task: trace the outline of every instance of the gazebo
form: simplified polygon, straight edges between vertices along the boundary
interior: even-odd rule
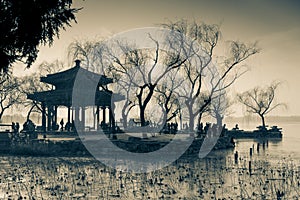
[[[44,132],[57,130],[57,110],[59,106],[64,106],[68,108],[67,123],[75,125],[77,130],[84,131],[86,127],[85,124],[86,107],[93,107],[96,111],[94,116],[96,121],[97,129],[99,129],[100,121],[100,114],[102,110],[101,123],[107,125],[112,131],[115,130],[114,107],[114,102],[124,100],[123,96],[114,93],[113,103],[112,98],[113,93],[105,87],[107,84],[114,83],[112,79],[87,70],[80,66],[80,60],[75,61],[75,66],[65,71],[59,72],[54,74],[50,74],[45,77],[41,77],[39,81],[52,85],[52,90],[38,92],[28,95],[28,98],[35,101],[41,102],[42,108],[42,129]],[[94,92],[95,96],[95,101],[92,102],[88,101],[81,101],[80,106],[77,102],[76,106],[73,101],[74,96],[73,92],[76,79],[79,72],[82,83],[81,85],[84,89],[85,92],[80,96],[88,95],[89,92]],[[90,91],[94,88],[90,88],[91,85],[95,85],[95,80],[97,86],[96,91]]]

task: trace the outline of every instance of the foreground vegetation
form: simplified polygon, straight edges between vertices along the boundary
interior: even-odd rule
[[[199,160],[192,158],[181,160],[167,167],[157,171],[145,174],[139,174],[127,173],[106,167],[97,161],[91,158],[59,158],[49,157],[45,158],[35,157],[1,157],[0,194],[1,199],[95,199],[200,199],[296,199],[300,196],[299,192],[300,178],[299,163],[288,159],[279,159],[273,162],[265,161],[255,154],[251,157],[244,155],[240,155],[238,160],[235,160],[232,152],[225,156],[211,156],[205,159]],[[251,160],[251,167],[248,165]]]

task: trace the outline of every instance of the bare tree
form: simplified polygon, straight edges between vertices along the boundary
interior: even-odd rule
[[[221,127],[223,124],[223,120],[225,116],[230,114],[231,113],[229,109],[230,107],[233,103],[228,97],[225,92],[221,93],[220,92],[219,96],[213,99],[210,106],[209,107],[209,113],[212,117],[216,119],[218,127]]]
[[[166,27],[190,38],[189,40],[184,40],[189,42],[189,44],[181,45],[182,50],[180,51],[189,54],[187,61],[183,63],[181,70],[185,80],[181,88],[179,89],[178,96],[182,98],[188,111],[189,119],[189,126],[190,130],[193,130],[196,117],[198,117],[198,121],[201,121],[202,112],[205,112],[213,99],[219,96],[219,93],[223,91],[234,83],[237,78],[246,72],[238,65],[253,55],[259,52],[255,44],[246,45],[242,43],[234,41],[230,42],[230,49],[229,53],[222,63],[218,64],[219,66],[213,66],[212,61],[214,56],[215,48],[219,41],[221,32],[218,25],[211,25],[203,23],[188,23],[185,19],[174,23],[172,22],[163,25]],[[204,79],[206,79],[206,83],[208,86],[204,87]]]
[[[238,94],[237,98],[239,102],[246,106],[247,112],[257,114],[259,115],[262,121],[262,126],[265,130],[266,126],[265,121],[265,116],[276,108],[280,106],[286,106],[285,104],[281,103],[275,103],[274,101],[275,97],[275,93],[278,88],[280,84],[279,82],[273,82],[272,84],[264,88],[258,87],[256,87],[250,90],[240,94]]]
[[[248,45],[234,41],[230,42],[229,53],[216,69],[212,65],[215,49],[219,41],[221,32],[218,25],[211,25],[203,23],[190,23],[184,20],[173,23],[173,22],[161,25],[170,30],[171,34],[164,39],[167,40],[162,43],[149,34],[149,38],[154,45],[154,49],[137,49],[135,44],[129,43],[133,41],[115,41],[121,52],[114,53],[111,48],[104,45],[103,42],[98,42],[83,44],[77,43],[70,48],[75,56],[85,58],[87,65],[94,66],[102,66],[102,72],[109,76],[116,77],[121,84],[119,88],[123,88],[124,94],[133,97],[123,106],[131,110],[132,106],[136,104],[139,109],[139,115],[142,127],[146,125],[146,115],[147,109],[153,100],[159,98],[161,103],[166,102],[169,97],[168,104],[173,99],[177,99],[185,105],[189,118],[189,127],[193,131],[196,118],[200,121],[202,115],[208,108],[211,102],[214,98],[218,97],[220,93],[233,84],[245,71],[240,65],[244,61],[253,55],[259,52],[255,44]],[[177,69],[183,81],[181,85],[174,90],[164,90],[168,92],[164,94],[163,83],[168,74]],[[161,47],[167,44],[168,48],[163,50]],[[205,87],[204,78],[210,87]],[[163,109],[168,110],[168,106],[165,105]],[[170,109],[169,113],[174,113]],[[129,93],[129,85],[131,89]]]
[[[17,78],[7,75],[9,74],[3,74],[0,78],[0,121],[6,110],[7,110],[11,107],[18,104],[22,102],[22,94],[19,89],[20,85],[22,85],[21,80],[20,82]]]
[[[183,81],[183,79],[178,79],[177,76],[179,72],[179,70],[174,70],[169,73],[166,76],[160,85],[159,84],[155,91],[157,92],[156,97],[157,101],[161,108],[163,113],[162,122],[166,123],[170,121],[176,117],[177,116],[181,114],[181,104],[180,99],[178,99],[176,94],[175,91],[181,85]]]
[[[128,118],[130,114],[130,112],[136,105],[137,107],[137,101],[135,97],[135,91],[133,85],[133,81],[132,81],[135,76],[135,72],[133,71],[131,71],[130,75],[129,73],[127,79],[122,79],[122,78],[117,76],[117,74],[113,75],[114,79],[117,83],[114,88],[114,92],[124,95],[125,99],[122,103],[121,113],[122,117],[122,121],[124,129],[126,129],[128,125]]]
[[[38,67],[38,73],[31,74],[31,75],[20,78],[22,81],[22,85],[20,85],[19,90],[22,94],[22,99],[21,106],[23,106],[28,109],[27,116],[27,120],[29,119],[32,112],[36,112],[38,113],[42,112],[41,102],[34,101],[26,98],[29,94],[33,94],[35,92],[39,92],[53,89],[52,85],[40,82],[40,77],[50,74],[56,73],[65,69],[65,65],[61,62],[57,60],[51,63],[45,62],[41,63]]]
[[[38,67],[38,71],[37,75],[41,77],[42,76],[47,76],[45,75],[56,73],[61,71],[65,69],[66,69],[66,65],[62,62],[58,60],[56,60],[50,63],[45,61],[41,63]]]
[[[112,60],[111,62],[110,57],[111,52],[105,44],[101,38],[99,41],[75,41],[70,44],[68,48],[68,56],[70,60],[81,59],[82,67],[90,71],[103,75],[111,77],[116,83],[111,86],[115,93],[124,95],[125,99],[122,103],[121,108],[122,122],[125,129],[127,128],[128,117],[131,111],[137,104],[133,87],[132,83],[135,76],[135,71],[131,69],[127,74],[129,76],[121,76],[120,73],[116,73],[114,69]],[[102,86],[104,90],[108,90],[108,86]]]
[[[99,39],[101,40],[87,41],[81,41],[77,40],[71,43],[68,48],[68,54],[69,60],[73,61],[77,59],[81,60],[81,63],[82,67],[88,70],[96,73],[100,73],[102,75],[107,75],[108,72],[109,74],[108,67],[110,64],[108,56],[109,56],[108,51],[108,47],[104,44],[103,39]],[[114,74],[110,74],[108,75],[112,75]]]
[[[164,77],[173,70],[178,69],[186,60],[179,51],[176,53],[169,53],[169,52],[160,50],[160,45],[158,41],[153,38],[150,34],[149,37],[155,44],[155,50],[143,49],[136,49],[134,45],[129,45],[128,43],[124,43],[120,41],[117,41],[119,46],[122,51],[123,55],[121,56],[117,56],[112,52],[110,55],[112,56],[113,64],[111,67],[112,74],[118,74],[123,80],[127,80],[127,84],[131,84],[134,89],[135,87],[135,96],[137,100],[137,104],[139,109],[139,114],[141,126],[147,126],[146,111],[147,107],[155,95],[155,90],[159,84],[159,83],[163,81]],[[134,74],[135,78],[132,78],[132,74]]]

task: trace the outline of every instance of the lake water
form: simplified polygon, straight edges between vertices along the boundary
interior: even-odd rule
[[[283,123],[278,125],[283,128],[283,140],[268,140],[268,147],[262,148],[262,141],[254,140],[238,140],[235,149],[211,152],[205,159],[198,159],[194,157],[180,160],[160,170],[145,174],[136,174],[117,171],[106,166],[91,158],[18,157],[8,156],[2,156],[0,163],[0,199],[16,199],[20,198],[33,199],[300,199],[300,193],[299,188],[300,184],[300,123]],[[253,156],[249,156],[249,148],[255,145]],[[244,129],[256,126],[249,124],[239,126]],[[235,161],[234,154],[238,150],[239,159]],[[260,152],[256,151],[257,143],[260,143]]]
[[[283,132],[283,137],[280,141],[275,139],[269,141],[269,147],[267,151],[265,152],[268,157],[266,158],[270,159],[274,159],[283,158],[289,157],[295,160],[299,160],[300,162],[300,122],[298,123],[278,123],[278,126],[282,128]],[[239,151],[244,152],[249,152],[249,148],[254,144],[257,144],[258,141],[254,140],[241,140],[237,142],[235,150]],[[242,127],[246,130],[255,127],[255,124],[245,124],[240,127]]]

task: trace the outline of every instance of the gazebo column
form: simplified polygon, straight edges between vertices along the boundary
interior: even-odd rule
[[[99,106],[97,106],[96,115],[96,130],[99,130],[100,118],[100,113]]]
[[[72,120],[71,118],[73,124],[74,120],[74,108],[72,106],[71,111],[72,111],[71,116]]]
[[[67,122],[70,123],[71,122],[70,119],[71,113],[71,109],[69,105],[68,108],[68,115]]]
[[[106,122],[106,107],[102,107],[103,112],[103,116],[102,120],[105,124]]]
[[[110,107],[109,108],[109,121],[112,132],[116,131],[115,130],[115,125],[114,110],[114,106]]]
[[[75,117],[74,115],[76,125],[78,126],[79,124],[79,107],[75,107]]]
[[[44,133],[46,130],[46,108],[44,103],[42,103],[42,129]]]
[[[48,106],[47,108],[48,114],[47,119],[48,123],[47,126],[47,130],[50,131],[52,130],[52,108],[53,110],[52,106]]]
[[[57,112],[58,106],[57,105],[55,106],[54,107],[53,119],[54,117],[53,122],[53,123],[56,127],[57,123]]]
[[[85,107],[82,107],[81,112],[81,122],[82,130],[85,130]]]
[[[112,108],[108,107],[108,122],[110,129],[112,127],[111,116],[111,109]]]

